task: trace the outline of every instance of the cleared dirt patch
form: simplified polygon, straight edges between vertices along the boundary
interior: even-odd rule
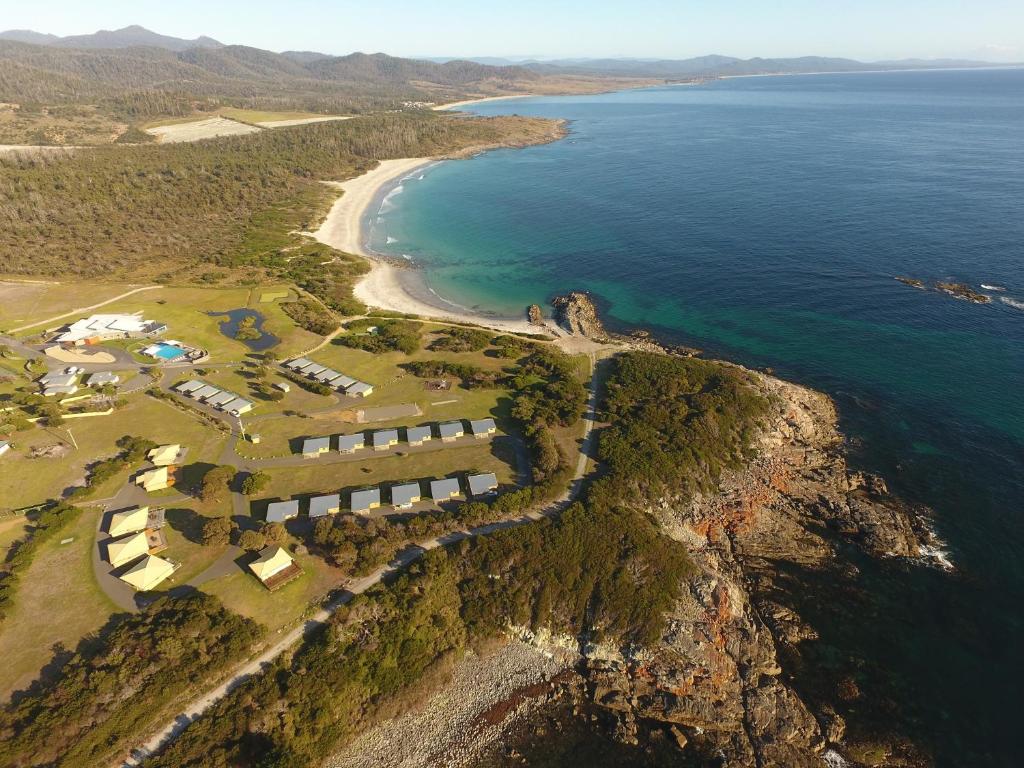
[[[261,128],[218,117],[191,122],[158,126],[146,129],[146,132],[156,137],[162,143],[176,143],[196,141],[224,136],[243,135],[258,132]]]
[[[264,128],[274,128],[294,126],[322,122],[346,120],[352,119],[353,116],[320,116],[314,117],[266,121],[259,121],[256,124]]]

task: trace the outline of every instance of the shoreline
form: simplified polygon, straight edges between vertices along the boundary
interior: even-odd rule
[[[444,104],[436,105],[430,108],[434,111],[446,111],[480,103],[513,99],[531,98],[537,94],[523,93],[525,94],[515,94],[504,96],[492,96],[473,99],[462,100]]]
[[[442,157],[420,157],[381,161],[377,167],[362,175],[343,182],[327,182],[343,194],[333,203],[321,226],[311,235],[317,241],[341,251],[362,257],[370,263],[370,272],[360,278],[353,289],[354,297],[371,308],[448,322],[477,325],[506,333],[535,334],[545,332],[559,334],[549,322],[542,326],[530,324],[524,314],[521,319],[491,315],[462,307],[446,300],[431,290],[421,270],[413,265],[406,267],[398,265],[394,260],[371,251],[365,244],[364,221],[367,213],[388,186],[417,171],[446,159]]]

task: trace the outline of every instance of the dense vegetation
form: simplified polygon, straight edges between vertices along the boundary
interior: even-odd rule
[[[0,622],[5,618],[20,578],[30,565],[41,546],[54,538],[80,515],[81,511],[77,508],[66,504],[57,502],[46,505],[27,517],[26,522],[31,524],[32,530],[20,540],[11,545],[6,560],[0,568]]]
[[[225,610],[214,597],[198,594],[181,598],[163,597],[138,614],[112,620],[112,625],[96,642],[86,644],[65,664],[57,681],[39,683],[38,688],[0,714],[0,764],[13,768],[33,765],[88,766],[108,764],[114,752],[125,749],[156,716],[171,717],[171,705],[193,691],[193,686],[208,683],[210,677],[247,655],[263,633],[258,624]]]
[[[188,144],[103,147],[59,157],[13,155],[0,160],[0,272],[44,274],[163,276],[170,278],[182,273],[197,276],[244,266],[247,279],[260,279],[259,267],[276,275],[301,270],[308,280],[315,266],[311,258],[291,267],[284,249],[296,244],[289,232],[313,224],[325,211],[332,193],[317,181],[349,178],[368,169],[379,159],[452,153],[473,146],[537,142],[553,135],[551,122],[518,118],[468,119],[436,113],[380,115]],[[351,296],[346,289],[338,299]]]
[[[601,433],[601,453],[606,463],[606,474],[558,519],[524,526],[429,553],[391,585],[356,598],[336,615],[331,629],[312,638],[292,658],[279,660],[275,669],[248,682],[197,722],[152,763],[157,766],[315,765],[378,716],[384,703],[426,677],[438,674],[465,645],[499,632],[510,622],[571,632],[579,636],[628,643],[648,643],[661,633],[664,610],[672,604],[691,568],[682,546],[662,535],[642,509],[664,490],[680,493],[707,486],[722,467],[740,460],[765,406],[739,371],[717,364],[638,353],[619,357],[610,378],[605,413],[618,421]],[[682,460],[672,471],[659,456],[660,451]]]
[[[346,326],[349,333],[335,338],[335,343],[352,348],[378,354],[394,351],[400,351],[410,355],[419,350],[421,343],[421,326],[420,322],[394,319],[355,320]]]

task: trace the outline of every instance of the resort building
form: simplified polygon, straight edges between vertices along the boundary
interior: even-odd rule
[[[407,509],[411,507],[422,499],[421,489],[418,482],[414,482],[393,486],[391,489],[391,502],[394,507],[398,509]]]
[[[381,496],[379,488],[371,488],[352,492],[350,503],[351,512],[355,514],[368,514],[372,509],[379,508],[381,504]]]
[[[373,391],[373,387],[365,382],[357,381],[355,383],[345,389],[345,394],[349,396],[362,397],[368,397]]]
[[[458,497],[462,495],[461,489],[457,478],[446,478],[431,481],[430,485],[431,495],[432,499],[438,502],[447,501]]]
[[[497,476],[493,473],[484,473],[482,474],[469,475],[468,480],[469,492],[474,497],[488,496],[494,494],[498,488]]]
[[[323,454],[327,453],[330,449],[330,437],[318,437],[316,438],[307,438],[303,443],[302,454],[304,458],[316,458]]]
[[[399,441],[399,434],[397,429],[378,430],[372,434],[372,443],[374,451],[380,451],[387,450],[392,447],[397,445]]]
[[[316,518],[336,514],[340,512],[340,494],[330,494],[311,498],[309,506],[309,518]]]
[[[275,382],[273,386],[280,391],[288,394],[291,390],[290,384],[286,382],[281,381],[279,382]]]
[[[223,410],[234,416],[240,416],[252,410],[255,404],[240,397],[236,397],[222,406]]]
[[[282,523],[288,520],[298,517],[299,511],[299,500],[290,500],[288,501],[274,502],[269,504],[266,513],[266,522],[278,522]]]
[[[145,531],[139,531],[119,539],[108,542],[107,547],[108,560],[115,568],[120,567],[149,553],[149,545]]]
[[[68,395],[76,393],[78,391],[78,387],[75,383],[70,385],[58,385],[46,387],[42,392],[43,397],[48,397],[60,395]]]
[[[143,319],[140,315],[98,314],[77,321],[67,326],[54,340],[59,344],[93,344],[103,340],[119,338],[136,338],[155,335],[165,332],[168,328],[164,324]]]
[[[174,390],[182,394],[189,394],[206,386],[201,380],[187,380],[175,386]]]
[[[249,564],[249,568],[262,583],[269,589],[273,591],[296,578],[302,573],[301,569],[284,549],[278,546],[271,546],[262,550],[256,560]]]
[[[108,529],[109,535],[114,538],[145,530],[148,526],[149,516],[149,506],[143,506],[116,512],[111,517]]]
[[[302,374],[314,379],[322,372],[327,370],[327,367],[312,362],[310,365],[301,370]]]
[[[314,380],[320,383],[327,384],[331,382],[332,380],[341,376],[340,372],[334,370],[329,368],[327,368],[313,376]]]
[[[231,401],[237,398],[237,396],[230,392],[224,391],[220,391],[220,392],[206,399],[205,402],[209,405],[219,408]]]
[[[210,385],[205,385],[200,388],[193,391],[188,395],[192,398],[204,402],[217,395],[220,394],[221,390]]]
[[[106,385],[113,385],[119,383],[120,379],[119,375],[113,372],[98,372],[89,376],[88,383],[89,387],[98,387]]]
[[[11,447],[9,441],[0,441],[0,455],[7,453]]]
[[[284,363],[283,366],[292,370],[298,371],[307,366],[312,365],[312,361],[305,358],[300,357]]]
[[[179,458],[182,452],[181,444],[166,444],[150,450],[147,454],[147,459],[156,466],[168,466],[180,463]]]
[[[360,434],[344,435],[338,435],[338,448],[339,452],[347,454],[352,454],[365,447],[365,440],[364,435]]]
[[[461,421],[451,421],[442,423],[438,425],[439,434],[442,442],[451,442],[464,436],[465,432]]]
[[[483,418],[485,419],[473,420],[470,421],[470,429],[475,438],[482,439],[496,434],[496,425],[494,419],[490,418]]]
[[[163,490],[172,486],[175,481],[167,466],[159,467],[141,473],[135,478],[135,483],[143,488],[148,492]]]
[[[138,591],[145,591],[153,589],[171,575],[175,569],[175,565],[170,562],[159,557],[147,554],[142,560],[119,577]]]
[[[432,431],[430,426],[419,426],[417,427],[409,427],[406,431],[407,441],[410,446],[418,446],[432,439]]]
[[[59,387],[64,387],[76,385],[78,380],[78,374],[74,373],[52,372],[40,378],[37,383],[44,388]]]
[[[342,374],[330,382],[330,386],[342,392],[357,383],[357,380],[349,376]]]

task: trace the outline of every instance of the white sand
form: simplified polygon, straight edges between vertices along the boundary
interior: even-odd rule
[[[189,142],[225,136],[252,134],[261,130],[257,127],[221,117],[215,117],[191,122],[152,127],[145,131],[156,137],[162,143],[170,143]]]
[[[516,94],[505,96],[496,96],[458,101],[440,105],[437,105],[432,108],[435,111],[441,111],[454,109],[475,104],[502,100],[528,98],[535,94]]]
[[[295,126],[322,122],[350,120],[355,116],[350,115],[348,116],[322,116],[279,120],[267,121],[258,121],[254,124],[264,128],[274,128]]]
[[[372,270],[355,285],[354,294],[357,299],[372,308],[421,316],[451,322],[472,323],[504,332],[527,333],[544,332],[544,328],[532,325],[524,318],[520,320],[499,318],[476,313],[453,305],[446,306],[443,299],[438,298],[436,303],[425,301],[412,294],[403,283],[419,276],[368,253],[363,244],[362,225],[364,214],[384,186],[438,160],[435,158],[410,158],[382,161],[378,167],[359,177],[332,185],[344,191],[342,197],[333,205],[321,227],[312,236],[319,241],[344,252],[362,256],[371,262]]]

